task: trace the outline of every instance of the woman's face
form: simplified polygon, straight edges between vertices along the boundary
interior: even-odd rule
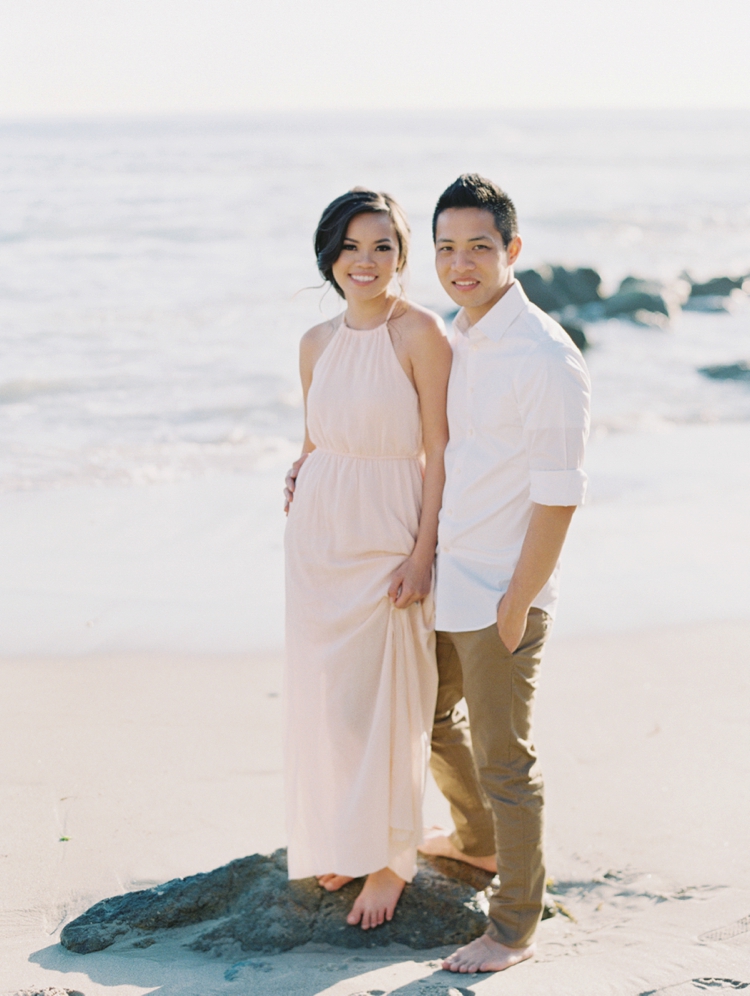
[[[397,235],[388,214],[381,212],[359,214],[353,218],[349,224],[341,252],[332,269],[334,278],[347,299],[363,301],[372,300],[385,292],[397,271],[399,251]]]

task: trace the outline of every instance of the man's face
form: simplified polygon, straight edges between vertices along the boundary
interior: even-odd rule
[[[437,219],[435,243],[437,273],[443,287],[455,303],[465,308],[471,320],[476,321],[500,299],[513,281],[512,267],[521,249],[521,239],[517,236],[505,247],[501,234],[497,231],[492,212],[477,208],[452,208],[441,212]]]

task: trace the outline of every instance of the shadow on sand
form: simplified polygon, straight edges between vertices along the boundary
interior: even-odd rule
[[[149,990],[159,996],[213,996],[250,993],[260,996],[321,996],[335,990],[336,996],[468,996],[480,991],[488,975],[460,976],[441,970],[440,959],[450,952],[450,948],[418,952],[396,947],[358,954],[340,949],[317,950],[301,949],[275,955],[242,956],[233,961],[208,957],[186,949],[191,933],[185,930],[181,937],[174,937],[145,948],[115,945],[105,951],[84,955],[74,954],[55,944],[36,951],[30,957],[31,962],[51,972],[60,973],[59,986],[73,985],[87,996],[95,996],[113,986],[131,986]],[[81,983],[80,976],[86,977],[96,987],[93,991]],[[65,979],[77,975],[75,984]]]

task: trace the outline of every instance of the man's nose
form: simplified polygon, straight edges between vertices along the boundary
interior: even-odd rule
[[[454,269],[463,272],[474,268],[475,264],[470,252],[458,250],[454,255],[453,264]]]

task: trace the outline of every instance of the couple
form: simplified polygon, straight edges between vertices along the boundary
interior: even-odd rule
[[[443,967],[456,972],[500,971],[532,956],[545,883],[542,847],[543,786],[530,728],[541,655],[557,599],[558,560],[573,512],[583,500],[587,480],[581,468],[588,428],[589,380],[582,356],[559,325],[529,302],[512,272],[521,248],[514,205],[495,183],[475,174],[462,175],[440,196],[432,219],[437,273],[446,292],[460,308],[452,349],[438,316],[406,300],[396,289],[408,256],[409,228],[401,208],[387,195],[357,188],[333,201],[324,212],[314,238],[319,271],[347,303],[343,315],[310,329],[301,341],[300,366],[306,414],[304,451],[287,476],[286,584],[287,590],[286,777],[289,878],[315,877],[331,892],[362,875],[367,879],[346,920],[367,930],[391,919],[404,886],[415,874],[417,849],[499,872],[500,885],[491,898],[487,933],[449,956]],[[421,810],[427,763],[451,807],[455,832],[423,831]],[[433,563],[437,559],[433,607]]]

